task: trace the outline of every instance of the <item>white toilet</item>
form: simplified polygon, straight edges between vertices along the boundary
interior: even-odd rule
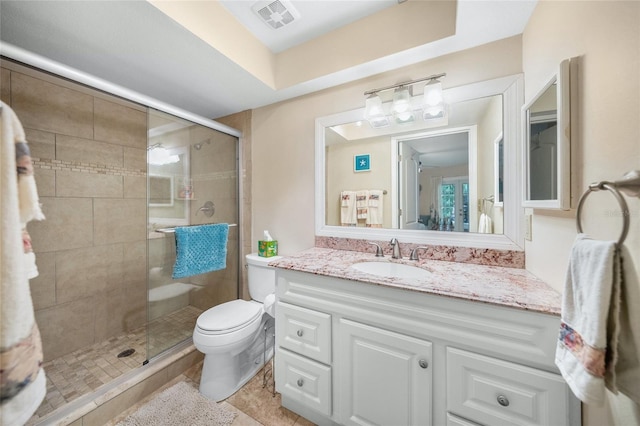
[[[254,254],[246,255],[248,275],[248,287],[252,301],[235,300],[210,308],[199,316],[193,334],[193,341],[196,348],[205,355],[200,385],[200,393],[213,400],[218,401],[225,399],[234,393],[253,377],[264,364],[265,342],[266,338],[266,360],[270,359],[273,354],[273,344],[274,322],[273,313],[275,298],[275,269],[266,265],[281,256],[265,258]]]

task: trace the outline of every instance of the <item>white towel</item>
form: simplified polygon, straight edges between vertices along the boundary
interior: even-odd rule
[[[370,190],[368,196],[368,208],[366,220],[366,226],[375,228],[382,227],[383,219],[383,190]]]
[[[341,226],[357,226],[356,207],[356,191],[342,191],[340,195],[340,204]]]
[[[369,191],[365,190],[361,190],[356,192],[356,199],[357,219],[366,219],[368,215],[368,199]]]
[[[479,233],[491,233],[493,232],[493,228],[492,219],[487,214],[483,213],[482,213],[479,219],[479,223],[478,230]]]
[[[640,406],[640,280],[632,262],[632,257],[627,247],[623,246],[619,255],[620,269],[620,291],[619,310],[617,318],[618,331],[615,363],[612,368],[608,368],[605,379],[608,389],[615,393],[620,392],[624,394]]]
[[[585,234],[579,234],[572,249],[562,301],[562,320],[556,352],[556,365],[576,396],[585,403],[601,405],[605,398],[605,387],[615,393],[620,390],[638,403],[640,399],[640,370],[638,358],[640,317],[637,307],[640,302],[638,284],[635,274],[627,268],[624,274],[621,270],[622,258],[614,242],[597,241],[589,239]],[[623,280],[625,274],[630,282]]]
[[[11,108],[0,101],[0,217],[0,372],[0,392],[3,398],[0,407],[0,425],[17,425],[25,423],[33,414],[45,396],[46,382],[42,367],[42,352],[40,335],[35,320],[28,278],[29,274],[33,274],[31,259],[33,255],[25,225],[30,219],[44,219],[38,203],[32,166],[22,126]]]

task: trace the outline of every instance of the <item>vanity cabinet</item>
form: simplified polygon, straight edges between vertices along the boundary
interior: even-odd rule
[[[559,320],[557,316],[403,289],[277,268],[277,282],[275,379],[277,391],[281,393],[283,406],[320,425],[448,425],[455,426],[492,425],[580,425],[580,405],[556,370],[554,359]]]

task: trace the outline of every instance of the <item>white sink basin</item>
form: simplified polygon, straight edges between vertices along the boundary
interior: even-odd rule
[[[413,266],[404,264],[385,262],[362,262],[351,265],[350,268],[372,275],[396,278],[424,278],[430,273],[428,270]]]

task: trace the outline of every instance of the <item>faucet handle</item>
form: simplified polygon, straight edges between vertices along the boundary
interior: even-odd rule
[[[376,252],[375,256],[378,257],[384,257],[384,255],[382,250],[379,244],[378,244],[374,242],[368,242],[369,244],[377,246],[376,247]]]
[[[423,249],[427,249],[430,247],[424,246],[418,246],[420,247],[413,248],[410,254],[410,256],[409,260],[412,260],[419,261],[418,250]]]

